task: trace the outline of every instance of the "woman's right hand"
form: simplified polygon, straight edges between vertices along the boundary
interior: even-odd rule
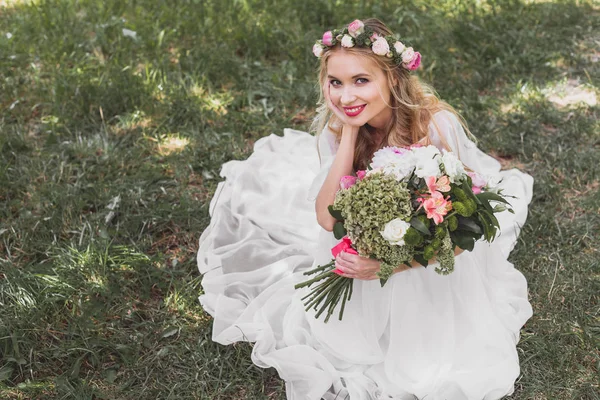
[[[342,136],[348,135],[354,138],[357,136],[361,125],[353,125],[352,121],[346,115],[342,109],[341,109],[332,102],[330,94],[330,89],[331,85],[329,81],[326,81],[322,88],[326,103],[328,107],[342,124]]]

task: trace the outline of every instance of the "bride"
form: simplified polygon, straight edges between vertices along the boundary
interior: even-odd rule
[[[517,170],[501,171],[498,162],[478,149],[460,116],[412,73],[420,65],[421,55],[392,37],[389,29],[377,19],[353,22],[342,30],[327,31],[312,49],[320,61],[321,102],[313,126],[319,135],[285,129],[283,137],[271,135],[256,142],[253,153],[247,160],[226,162],[221,169],[221,181],[210,204],[211,223],[201,235],[198,261],[204,294],[199,297],[202,305],[213,318],[213,340],[226,345],[239,341],[253,342],[252,361],[261,368],[274,367],[285,382],[288,400],[357,399],[492,400],[511,394],[520,371],[516,347],[521,327],[532,314],[525,278],[507,259],[525,219],[532,192],[533,178]],[[347,303],[343,321],[333,318],[326,323],[305,310],[301,298],[304,292],[293,287],[307,278],[302,273],[331,259],[331,249],[337,242],[331,231],[334,221],[326,209],[333,202],[341,177],[366,169],[375,150],[387,146],[403,146],[417,143],[430,144],[455,152],[469,169],[498,182],[504,194],[515,196],[511,203],[515,213],[498,213],[502,234],[492,243],[477,242],[472,252],[457,252],[455,270],[448,276],[436,274],[433,264],[425,268],[414,262],[412,268],[400,266],[382,289],[377,278],[379,261],[343,252],[336,257],[336,267],[355,282],[353,299]]]

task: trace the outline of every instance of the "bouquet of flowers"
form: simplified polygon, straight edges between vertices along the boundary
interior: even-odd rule
[[[440,274],[450,274],[454,268],[454,252],[456,247],[469,251],[473,250],[476,241],[482,238],[489,242],[494,241],[500,224],[494,214],[505,210],[512,211],[505,197],[481,176],[473,172],[468,172],[454,153],[439,150],[434,146],[415,145],[407,148],[387,147],[376,152],[367,171],[358,171],[356,176],[343,176],[333,205],[329,207],[329,212],[336,220],[333,230],[336,239],[342,239],[339,244],[332,248],[333,260],[327,264],[305,272],[311,279],[296,285],[296,289],[315,285],[303,299],[307,311],[311,308],[315,309],[317,318],[326,311],[325,323],[340,304],[339,319],[342,319],[345,305],[352,295],[353,279],[342,277],[335,267],[335,258],[342,251],[380,260],[381,268],[378,274],[382,287],[400,264],[409,265],[413,259],[425,266],[435,257],[438,264],[434,270]]]

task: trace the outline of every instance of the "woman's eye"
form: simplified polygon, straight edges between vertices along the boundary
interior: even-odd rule
[[[341,82],[338,80],[332,80],[331,79],[330,84],[335,87],[341,85]]]
[[[358,78],[356,81],[356,83],[361,84],[367,83],[369,82],[368,79],[364,78]]]

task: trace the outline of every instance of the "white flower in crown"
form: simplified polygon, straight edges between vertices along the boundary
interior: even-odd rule
[[[375,54],[383,56],[387,55],[390,50],[389,45],[386,39],[382,37],[378,37],[375,41],[372,46],[372,50]]]
[[[351,36],[346,34],[346,35],[343,36],[341,40],[341,45],[344,47],[349,48],[354,47],[354,40]]]
[[[394,44],[394,47],[398,55],[401,55],[403,51],[404,51],[406,47],[405,46],[402,42],[398,41],[397,40]]]
[[[402,59],[403,63],[410,63],[414,57],[415,52],[414,51],[412,47],[407,47],[402,53]]]
[[[315,43],[313,46],[312,50],[314,55],[318,58],[321,58],[322,55],[324,50],[323,45],[322,47],[319,43]]]

